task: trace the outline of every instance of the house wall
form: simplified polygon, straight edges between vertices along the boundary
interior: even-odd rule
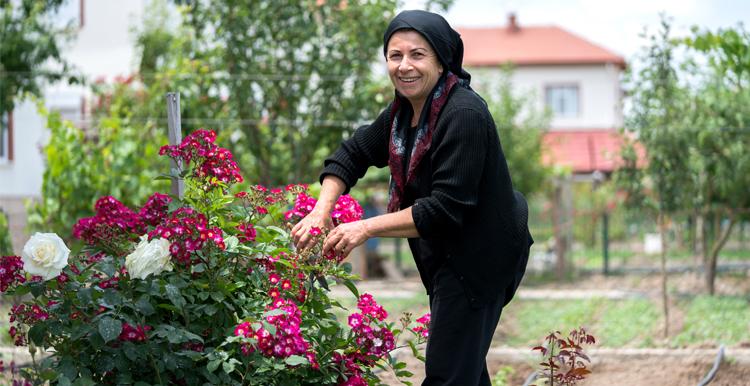
[[[549,128],[554,130],[577,129],[601,129],[622,127],[623,122],[622,103],[622,90],[620,85],[621,69],[613,65],[566,65],[562,66],[523,66],[513,69],[511,80],[515,93],[524,94],[531,94],[537,108],[545,108],[545,87],[549,85],[578,85],[579,111],[578,116],[569,118],[553,117]],[[466,68],[472,75],[472,85],[489,96],[499,87],[502,70],[498,67],[484,67],[480,68]]]

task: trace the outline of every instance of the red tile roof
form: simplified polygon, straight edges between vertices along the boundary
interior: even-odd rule
[[[594,130],[563,130],[547,132],[543,138],[543,163],[547,165],[558,165],[570,167],[574,173],[591,173],[597,170],[604,172],[612,172],[621,164],[620,155],[620,150],[624,143],[624,138],[617,130],[609,129],[598,129]],[[636,144],[636,150],[639,156],[638,166],[642,166],[645,162],[645,150]]]
[[[495,66],[505,64],[509,62],[515,65],[559,65],[582,64],[603,64],[610,63],[625,69],[625,61],[623,57],[616,54],[583,38],[555,26],[535,27],[514,27],[474,28],[457,28],[464,42],[465,50],[463,63],[467,66]]]

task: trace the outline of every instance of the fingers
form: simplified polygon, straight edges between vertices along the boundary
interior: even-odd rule
[[[337,247],[343,238],[343,233],[337,230],[339,229],[334,229],[326,238],[324,242],[322,251],[324,255],[329,253],[329,251],[333,250],[338,251]]]

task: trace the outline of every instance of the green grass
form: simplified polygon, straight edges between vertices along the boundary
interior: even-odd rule
[[[658,327],[661,314],[657,305],[648,300],[642,299],[629,299],[618,301],[608,301],[606,309],[602,314],[597,324],[600,344],[607,347],[640,346],[649,345]]]
[[[750,304],[746,298],[725,296],[720,297],[700,296],[684,302],[683,306],[686,310],[683,331],[673,340],[672,344],[679,346],[704,343],[717,344],[721,343],[731,345],[740,342],[750,342]]]
[[[581,326],[591,329],[592,326],[601,310],[606,304],[606,299],[589,299],[585,300],[567,300],[563,301],[551,300],[516,300],[507,307],[499,323],[508,323],[512,330],[504,340],[503,344],[514,346],[526,346],[540,343],[551,331],[559,330],[564,333]]]
[[[518,347],[531,346],[541,342],[550,331],[558,330],[564,334],[581,325],[596,337],[598,347],[652,347],[655,339],[660,336],[661,320],[661,312],[658,301],[645,299],[616,300],[600,298],[582,300],[515,300],[506,309],[500,323],[504,335],[497,343]],[[682,328],[670,342],[670,346],[695,346],[724,344],[732,346],[750,342],[750,305],[747,300],[739,297],[715,297],[702,296],[678,301],[677,308],[686,315]]]

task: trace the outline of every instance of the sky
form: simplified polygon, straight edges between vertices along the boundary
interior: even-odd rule
[[[660,19],[659,15],[662,11],[672,18],[674,36],[687,35],[691,26],[696,25],[713,30],[723,27],[736,27],[740,21],[745,21],[746,30],[750,21],[750,0],[455,0],[453,5],[444,16],[453,27],[475,27],[502,26],[506,25],[508,13],[515,12],[520,26],[556,25],[585,38],[622,56],[629,62],[633,59],[645,42],[639,35],[646,29],[655,33],[659,27]],[[423,8],[424,0],[406,0],[403,9]]]

